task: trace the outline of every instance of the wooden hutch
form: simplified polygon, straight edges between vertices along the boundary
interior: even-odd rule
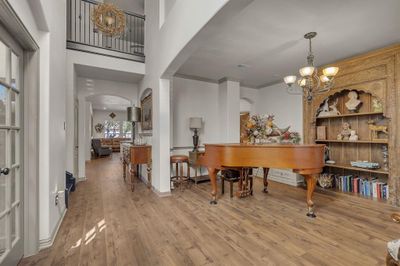
[[[345,175],[363,175],[369,177],[376,177],[387,182],[389,189],[389,197],[388,202],[393,205],[400,206],[400,45],[396,45],[331,64],[340,68],[339,72],[334,81],[334,88],[328,92],[315,95],[311,102],[303,99],[304,119],[304,143],[325,143],[330,149],[330,156],[336,163],[332,165],[326,165],[324,172]],[[387,170],[381,169],[372,170],[350,167],[350,161],[363,160],[378,162],[383,165],[382,145],[387,145],[389,151],[388,162],[389,166]],[[371,136],[368,123],[369,120],[379,121],[388,126],[389,135],[375,141]],[[343,122],[348,122],[357,133],[359,137],[359,141],[347,141],[337,140],[337,136],[340,132]],[[317,118],[318,110],[328,97],[330,105],[337,100],[337,107],[341,115]],[[347,93],[352,90],[357,91],[362,104],[357,113],[350,113],[345,106],[347,99]],[[326,126],[326,139],[318,140],[316,130],[317,126]],[[373,99],[377,99],[383,106],[383,110],[375,113],[372,104]]]

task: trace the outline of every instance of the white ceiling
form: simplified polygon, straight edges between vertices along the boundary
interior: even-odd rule
[[[131,106],[128,100],[121,97],[109,95],[95,95],[91,96],[88,96],[86,100],[92,103],[92,108],[95,110],[100,110],[119,111],[126,111],[127,107]]]
[[[227,77],[240,80],[243,85],[257,88],[282,81],[283,77],[289,74],[298,74],[299,67],[305,65],[308,48],[308,42],[302,37],[306,32],[315,31],[319,34],[313,41],[313,47],[316,65],[322,65],[378,48],[386,46],[400,41],[400,0],[256,0],[219,30],[219,34],[200,47],[179,69],[178,74],[197,77],[216,81],[222,78]],[[237,64],[244,64],[249,67],[239,68]]]
[[[107,80],[120,82],[133,83],[138,83],[143,77],[143,75],[120,71],[95,67],[80,65],[76,65],[75,69],[78,77],[89,78],[94,79]]]

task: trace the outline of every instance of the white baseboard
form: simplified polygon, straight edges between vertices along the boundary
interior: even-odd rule
[[[161,192],[158,190],[153,186],[152,187],[152,191],[159,197],[167,197],[172,195],[171,192],[172,191],[162,192]]]
[[[52,246],[56,237],[62,222],[64,218],[67,211],[67,210],[65,207],[64,210],[57,224],[50,237],[48,238],[39,240],[39,251],[40,251],[47,248]]]
[[[166,192],[161,192],[158,190],[153,186],[151,186],[152,191],[160,197],[166,197],[171,196],[171,192],[170,191]],[[139,179],[145,184],[146,184],[147,187],[148,184],[148,179],[145,177],[141,175],[139,175]]]
[[[78,177],[76,181],[79,182],[86,181],[87,180],[86,176],[82,177]]]

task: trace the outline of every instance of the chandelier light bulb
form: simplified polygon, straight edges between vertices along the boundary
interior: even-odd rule
[[[314,72],[315,68],[312,66],[308,66],[301,68],[299,71],[299,72],[302,77],[307,77],[311,76]]]
[[[330,78],[324,75],[321,75],[320,77],[320,81],[324,83],[331,81],[330,80]]]
[[[285,85],[286,83],[289,87],[290,86],[296,82],[297,77],[293,75],[288,76],[284,77],[284,78]]]
[[[306,79],[305,78],[301,78],[303,79],[298,80],[298,85],[303,88],[306,86]]]
[[[339,69],[338,67],[328,67],[324,69],[323,70],[323,74],[327,77],[333,77],[338,73]]]

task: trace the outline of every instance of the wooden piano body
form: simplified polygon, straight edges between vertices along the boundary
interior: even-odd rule
[[[204,156],[199,159],[199,163],[208,169],[212,186],[212,199],[211,204],[217,204],[217,172],[224,168],[247,168],[260,167],[264,168],[264,192],[267,192],[268,183],[267,178],[269,168],[286,168],[291,169],[295,172],[304,176],[307,184],[307,199],[308,211],[307,215],[311,217],[315,217],[313,209],[314,204],[312,200],[312,196],[315,188],[318,176],[322,171],[324,164],[323,160],[324,156],[324,145],[317,144],[313,145],[277,144],[264,144],[260,145],[244,144],[206,144]]]

